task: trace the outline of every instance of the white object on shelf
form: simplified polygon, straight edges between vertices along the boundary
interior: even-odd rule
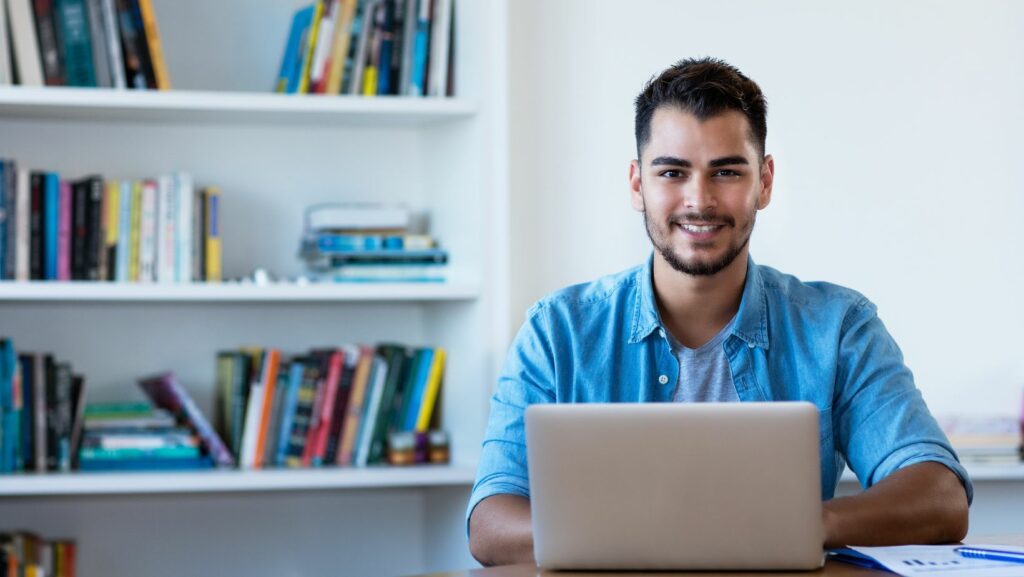
[[[475,469],[468,466],[419,465],[402,468],[396,467],[340,468],[306,469],[177,471],[171,472],[108,472],[29,474],[0,475],[0,497],[117,494],[201,493],[220,492],[279,491],[317,489],[361,489],[451,486],[469,486],[474,482]]]

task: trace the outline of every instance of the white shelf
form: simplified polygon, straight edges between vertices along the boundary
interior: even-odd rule
[[[224,283],[149,284],[92,282],[0,282],[0,302],[78,301],[82,302],[266,302],[353,301],[357,302],[376,301],[447,301],[470,300],[477,298],[480,292],[479,286],[472,282],[435,282],[352,283],[276,284],[260,286],[252,284]]]
[[[185,121],[219,124],[273,124],[329,126],[420,126],[473,116],[476,108],[465,100],[452,98],[371,97],[199,91],[144,91],[85,88],[0,86],[0,117],[53,120],[180,122]]]
[[[329,468],[312,469],[241,471],[121,472],[22,474],[0,476],[0,498],[11,497],[114,494],[144,494],[283,491],[318,489],[377,489],[455,486],[469,486],[474,482],[475,470],[468,466],[427,466],[393,467],[376,467],[352,469]]]

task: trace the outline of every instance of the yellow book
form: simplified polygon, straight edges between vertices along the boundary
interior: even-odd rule
[[[304,50],[303,65],[300,80],[299,93],[308,94],[311,68],[320,26],[320,22],[323,16],[324,8],[324,1],[318,0],[315,5],[313,19],[308,32],[308,43]]]
[[[340,94],[344,76],[344,69],[349,50],[351,31],[357,0],[342,0],[341,12],[335,26],[330,65],[326,82],[325,94]]]
[[[437,401],[443,375],[446,356],[446,352],[444,348],[438,348],[434,349],[433,359],[427,381],[420,410],[416,424],[416,432],[426,432],[429,428],[435,405]]]
[[[372,65],[368,65],[364,72],[364,81],[362,94],[365,96],[376,96],[378,80],[378,71],[376,66]]]
[[[220,190],[216,187],[207,187],[206,192],[206,206],[204,231],[205,235],[205,262],[206,270],[205,278],[207,282],[220,282],[222,278],[222,253],[220,229]]]
[[[157,85],[158,90],[169,90],[171,86],[160,39],[155,13],[150,0],[138,0],[139,8],[145,32],[147,45]]]
[[[130,218],[130,232],[128,250],[128,280],[131,282],[138,282],[139,278],[139,266],[141,215],[142,195],[142,181],[136,181],[132,183]]]

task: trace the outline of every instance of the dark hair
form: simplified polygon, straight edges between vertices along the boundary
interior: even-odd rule
[[[638,160],[642,149],[648,142],[651,135],[651,119],[658,108],[665,106],[674,106],[695,116],[702,121],[731,110],[741,111],[746,117],[751,129],[750,137],[762,159],[765,152],[767,103],[759,86],[733,66],[719,59],[705,57],[698,59],[685,59],[676,63],[648,82],[635,101],[635,131]]]

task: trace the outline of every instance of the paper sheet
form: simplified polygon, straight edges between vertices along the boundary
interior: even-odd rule
[[[1024,564],[962,557],[953,551],[961,545],[941,545],[937,546],[853,547],[849,548],[873,558],[895,573],[908,577],[927,576],[957,577],[961,576],[984,577],[1024,577]],[[1024,550],[1020,548],[1001,545],[986,545],[971,543],[972,547],[1008,550]]]

